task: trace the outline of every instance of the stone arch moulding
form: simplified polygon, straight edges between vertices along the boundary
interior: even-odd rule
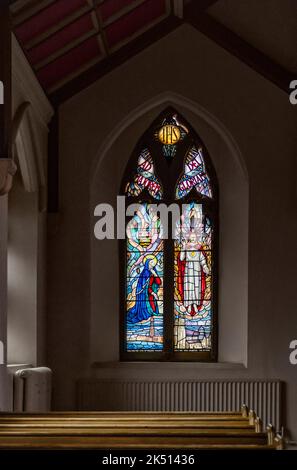
[[[235,194],[230,187],[220,210],[222,236],[220,241],[219,272],[220,279],[219,288],[219,362],[228,363],[240,363],[247,367],[248,355],[248,209],[248,173],[244,159],[236,142],[230,131],[225,127],[223,123],[196,102],[188,98],[172,92],[165,92],[147,101],[134,109],[122,120],[118,123],[106,137],[99,150],[91,167],[90,180],[90,220],[92,226],[94,219],[94,208],[98,202],[94,198],[98,185],[98,179],[103,169],[103,163],[117,141],[133,123],[155,109],[159,114],[159,108],[170,106],[174,108],[189,121],[208,147],[208,143],[198,127],[199,121],[203,127],[209,142],[213,139],[222,143],[224,148],[220,153],[225,154],[220,163],[220,172],[226,163],[230,175],[234,171],[238,178]],[[93,331],[97,329],[98,315],[96,298],[97,294],[91,287],[91,322]],[[91,276],[96,271],[94,263],[97,258],[97,248],[91,228]],[[91,358],[96,362],[100,357],[100,351],[91,339]],[[223,168],[223,179],[222,192],[231,185],[226,175],[227,170]],[[232,223],[235,216],[238,228],[236,235],[232,233]],[[191,122],[191,118],[187,118],[186,112],[190,113],[196,122]],[[235,281],[236,286],[233,287],[234,271],[238,274]],[[233,289],[236,294],[236,299],[233,305],[232,297]],[[211,158],[216,156],[208,148]],[[212,160],[216,169],[216,159]],[[220,177],[218,173],[219,186],[221,184]],[[220,148],[216,142],[215,147]],[[91,286],[94,284],[91,278]]]
[[[93,176],[90,187],[91,189],[101,164],[112,145],[126,128],[143,115],[149,111],[161,105],[166,106],[178,107],[181,106],[201,118],[218,133],[229,149],[230,153],[237,165],[239,165],[246,181],[248,181],[248,173],[244,159],[236,142],[232,135],[222,122],[198,103],[177,93],[168,91],[160,94],[142,104],[130,112],[110,133],[106,138],[99,150],[93,163],[91,173]]]

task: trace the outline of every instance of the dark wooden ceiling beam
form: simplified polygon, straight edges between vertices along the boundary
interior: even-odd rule
[[[292,73],[287,70],[241,38],[233,32],[206,13],[201,12],[197,7],[196,1],[193,1],[184,7],[184,20],[217,44],[229,52],[250,67],[255,71],[276,85],[285,92],[289,94],[289,84],[294,77]]]
[[[94,12],[97,22],[98,34],[99,32],[102,41],[103,51],[105,56],[107,56],[110,54],[109,47],[106,36],[100,11],[99,12],[98,5],[98,0],[93,0],[93,6]]]
[[[174,16],[170,15],[159,23],[150,29],[134,39],[114,53],[107,57],[102,61],[92,67],[50,95],[50,98],[53,104],[57,106],[73,96],[80,91],[125,62],[174,30],[183,22],[180,19]]]
[[[54,36],[65,28],[79,20],[84,16],[92,13],[93,11],[96,16],[97,14],[98,21],[102,29],[104,28],[141,4],[144,0],[135,0],[135,3],[123,8],[116,13],[111,16],[108,20],[103,23],[100,18],[99,14],[97,10],[103,2],[103,0],[90,0],[90,2],[84,6],[78,9],[66,17],[61,21],[43,32],[26,43],[22,44],[24,49],[29,50],[35,47],[46,40]],[[18,23],[19,24],[14,25],[14,29],[15,29],[33,18],[39,14],[52,4],[46,4],[41,8]]]
[[[33,66],[36,72],[37,71],[38,71],[45,67],[64,55],[68,53],[72,50],[81,45],[85,42],[92,37],[98,36],[98,30],[93,29],[88,31],[76,39],[70,42],[65,46],[59,49],[53,53],[48,56],[44,59]]]
[[[203,10],[204,12],[207,10],[216,3],[219,1],[217,0],[195,0],[191,2],[185,2],[185,3],[184,9],[188,7],[186,6],[192,3],[195,4],[196,11],[202,12]]]
[[[88,13],[92,12],[93,8],[91,5],[87,4],[85,6],[80,8],[64,18],[64,19],[53,26],[44,31],[40,35],[36,36],[28,42],[24,44],[24,48],[28,50],[38,45],[65,28],[65,27],[78,20],[83,16]],[[35,15],[34,16],[30,18],[33,18]]]
[[[20,2],[20,0],[16,0],[14,1],[10,1],[10,7],[12,15],[12,22],[14,27],[22,23],[39,12],[40,11],[48,6],[56,0],[32,0],[28,3],[29,2]]]
[[[294,77],[293,74],[288,71],[224,26],[205,12],[209,8],[218,0],[193,0],[184,6],[184,16],[183,20],[171,15],[152,28],[136,38],[132,41],[93,66],[79,76],[73,79],[51,94],[50,98],[54,105],[58,105],[71,97],[135,55],[143,50],[150,45],[168,34],[184,22],[186,22],[202,33],[221,47],[226,50],[287,93],[289,93],[289,84]]]
[[[133,2],[123,7],[119,10],[115,12],[110,16],[103,21],[102,22],[103,27],[105,28],[112,23],[116,21],[127,14],[140,6],[142,6],[140,5],[146,1],[147,0],[134,0]],[[97,0],[93,0],[97,2],[99,1]],[[98,5],[100,6],[100,2]]]

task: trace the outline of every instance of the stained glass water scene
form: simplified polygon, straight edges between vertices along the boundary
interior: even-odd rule
[[[203,206],[194,202],[187,204],[181,220],[177,223],[174,256],[174,280],[175,284],[174,295],[175,312],[174,327],[174,350],[179,351],[186,351],[190,350],[207,351],[211,350],[212,326],[211,265],[212,267],[211,256],[212,232],[210,220],[203,215]]]
[[[126,195],[131,196],[136,196],[140,195],[142,191],[146,188],[151,196],[152,196],[156,199],[161,199],[162,195],[162,190],[161,185],[158,180],[155,174],[153,160],[149,151],[146,147],[141,153],[138,159],[137,170],[135,175],[133,181],[129,183],[126,187]]]
[[[161,224],[157,214],[150,212],[150,204],[142,204],[138,211],[127,225],[127,266],[126,289],[126,351],[159,351],[163,349],[163,240],[161,240],[162,232]]]
[[[139,209],[127,224],[125,278],[125,298],[122,299],[125,311],[122,326],[125,332],[122,346],[123,360],[163,359],[168,360],[214,360],[216,356],[217,327],[216,323],[217,261],[213,247],[216,242],[217,226],[217,198],[215,173],[204,144],[194,131],[174,109],[169,108],[152,123],[138,143],[135,156],[137,162],[135,172],[129,180],[125,190],[127,204],[138,203]],[[164,213],[159,204],[169,207],[175,202],[182,212],[178,217],[166,217],[168,228],[165,223]],[[163,237],[166,228],[167,236]]]
[[[177,144],[185,138],[189,131],[187,127],[183,124],[176,114],[170,116],[163,119],[161,126],[156,131],[155,136],[157,140],[163,144],[162,148],[163,154],[168,159],[172,158],[176,154],[177,148]]]
[[[212,198],[212,191],[209,177],[206,170],[202,147],[198,147],[198,148],[194,145],[190,150],[187,155],[185,162],[185,166],[184,173],[180,179],[177,185],[176,192],[176,198],[181,199],[189,193],[194,186],[198,193],[202,195],[207,197]]]

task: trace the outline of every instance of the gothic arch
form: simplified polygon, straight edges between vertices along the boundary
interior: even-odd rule
[[[94,217],[94,207],[104,200],[102,181],[111,177],[110,166],[116,164],[119,152],[123,147],[125,139],[133,134],[132,130],[138,122],[144,131],[150,122],[167,106],[172,106],[186,118],[201,137],[209,150],[215,167],[223,196],[220,211],[221,229],[223,233],[220,244],[220,280],[221,278],[219,313],[220,322],[219,345],[219,362],[233,362],[247,364],[248,308],[248,177],[244,160],[234,139],[230,133],[220,121],[194,101],[172,92],[165,92],[146,102],[132,111],[110,131],[100,148],[94,161],[91,173],[90,196],[91,272],[91,357],[94,361],[117,359],[119,354],[117,342],[107,345],[96,343],[96,332],[101,324],[98,294],[98,272],[96,261],[103,246],[99,246],[93,235]],[[118,305],[114,304],[107,328],[112,328],[114,336],[118,333],[117,320]],[[111,199],[115,200],[122,174],[118,174],[118,184],[112,188],[108,187]],[[122,156],[124,160],[121,171],[123,170],[129,157],[129,152]],[[142,132],[134,137],[133,148]],[[114,258],[116,270],[113,275],[117,277],[117,262]],[[236,230],[230,229],[235,222]],[[236,336],[230,341],[231,333]],[[112,286],[116,291],[119,286]]]
[[[232,135],[222,122],[198,103],[188,98],[174,92],[166,91],[143,103],[133,110],[121,121],[115,126],[107,136],[105,140],[100,147],[92,165],[91,178],[91,188],[106,154],[120,135],[134,122],[150,111],[162,107],[164,109],[169,106],[178,109],[183,108],[191,112],[202,119],[206,123],[221,137],[230,152],[230,156],[233,160],[234,165],[239,166],[245,181],[248,181],[248,171],[244,159],[236,142]]]

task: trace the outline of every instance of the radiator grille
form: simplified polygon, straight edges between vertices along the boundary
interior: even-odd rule
[[[79,381],[78,394],[78,406],[80,410],[123,411],[239,411],[243,403],[255,411],[265,424],[273,424],[279,431],[281,423],[280,405],[281,401],[281,381],[164,381],[132,381],[83,379]]]

